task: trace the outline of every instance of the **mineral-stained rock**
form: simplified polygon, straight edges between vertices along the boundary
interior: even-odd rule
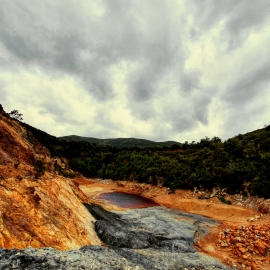
[[[53,163],[48,150],[38,141],[33,137],[32,133],[28,131],[22,126],[20,122],[8,116],[0,105],[0,170],[1,174],[0,181],[0,246],[11,249],[15,247],[23,249],[29,246],[36,247],[44,247],[48,246],[60,249],[65,249],[78,248],[84,245],[95,244],[100,244],[101,242],[97,236],[91,223],[94,219],[80,202],[89,200],[70,180],[53,174]],[[34,176],[39,172],[39,177]],[[39,163],[39,168],[36,167]]]
[[[262,214],[266,214],[270,213],[270,200],[266,200],[260,204],[258,208],[259,208],[259,210]]]
[[[111,270],[115,269],[119,270],[130,269],[136,269],[141,270],[146,268],[138,266],[119,255],[111,249],[109,249],[102,247],[92,246],[90,247],[85,247],[79,250],[65,251],[60,252],[60,251],[50,248],[37,249],[29,248],[22,250],[13,249],[13,250],[0,249],[0,269],[7,269],[30,270],[34,269],[37,270],[44,270],[67,269],[71,270],[86,269],[97,269]]]
[[[53,164],[50,158],[50,152],[33,136],[31,132],[27,131],[20,123],[20,122],[10,117],[3,111],[0,114],[0,163],[5,164],[9,162],[14,162],[18,168],[19,162],[25,162],[32,165],[38,160],[42,160],[44,163],[47,170],[52,171],[53,169]]]
[[[120,247],[137,248],[135,249],[143,248],[147,248],[151,246],[151,243],[154,244],[156,240],[154,236],[147,232],[131,231],[129,227],[128,226],[122,227],[118,225],[120,224],[114,224],[104,220],[98,220],[95,224],[96,231],[100,238],[108,245],[113,246]]]
[[[247,252],[247,249],[243,247],[239,247],[239,251],[244,254],[245,253]]]
[[[60,251],[50,248],[35,249],[29,248],[22,250],[15,249],[11,250],[4,249],[0,249],[0,269],[34,270],[48,270],[63,269],[76,270],[81,269],[94,270],[92,269],[101,270],[151,270],[155,269],[160,270],[174,270],[186,268],[189,269],[215,269],[224,270],[228,268],[221,264],[218,260],[197,252],[195,253],[190,253],[168,252],[149,249],[134,250],[125,248],[106,248],[99,246],[86,246],[76,250]]]
[[[161,207],[154,207],[139,209],[134,209],[122,212],[109,212],[96,205],[93,204],[89,205],[85,205],[91,214],[96,218],[95,227],[97,233],[104,242],[118,254],[137,265],[144,267],[143,269],[181,269],[181,267],[201,267],[201,269],[211,269],[212,265],[216,269],[226,269],[220,263],[211,257],[205,256],[195,250],[192,246],[198,234],[203,236],[206,232],[206,226],[212,226],[217,224],[215,221],[201,216],[163,208]]]
[[[99,246],[86,246],[77,250],[63,251],[62,252],[51,248],[45,248],[37,249],[29,248],[22,250],[13,249],[13,250],[0,249],[0,269],[77,269],[117,269],[121,270],[134,269],[157,269],[161,270],[172,269],[182,269],[183,267],[201,269],[228,269],[214,258],[204,255],[198,252],[192,247],[194,237],[199,230],[202,235],[206,232],[205,225],[210,226],[217,224],[214,221],[200,216],[167,209],[160,207],[141,209],[136,209],[118,213],[114,213],[108,212],[96,205],[87,205],[88,210],[96,217],[96,229],[98,234],[100,229],[104,230],[104,240],[112,247],[106,248]],[[135,246],[137,249],[130,249]]]
[[[230,240],[230,253],[232,250],[232,255],[236,257],[239,263],[243,263],[243,260],[245,260],[245,265],[251,268],[247,269],[258,269],[254,263],[254,261],[260,262],[267,261],[268,255],[270,250],[269,246],[270,240],[270,225],[265,225],[255,224],[248,226],[239,226],[233,229],[225,236],[225,232],[219,234],[221,239],[218,240],[219,245],[222,246],[223,241],[227,236]],[[263,269],[269,269],[264,267]]]
[[[96,221],[85,208],[74,191],[71,180],[60,177],[50,179],[40,179],[37,181],[25,178],[21,181],[13,178],[6,179],[1,181],[0,192],[0,247],[5,247],[10,249],[15,247],[20,248],[25,248],[29,246],[36,247],[44,247],[48,246],[60,249],[64,249],[79,248],[80,246],[92,244],[99,244],[100,242],[95,232],[91,221]]]
[[[116,214],[108,212],[99,206],[94,204],[92,205],[87,205],[87,209],[89,209],[91,214],[97,219],[98,219],[95,223],[95,228],[97,233],[102,240],[108,245],[117,247],[140,248],[146,248],[152,245],[158,245],[158,240],[154,235],[146,231],[140,230],[136,230],[134,226],[127,222],[121,220],[120,216]]]
[[[268,246],[265,242],[258,240],[254,243],[254,244],[257,249],[262,256],[265,256],[266,254],[266,253]]]

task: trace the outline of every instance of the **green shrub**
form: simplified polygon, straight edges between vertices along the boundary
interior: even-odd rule
[[[224,197],[224,196],[221,195],[217,195],[217,197],[222,203],[230,205],[232,204],[230,200],[226,200]]]

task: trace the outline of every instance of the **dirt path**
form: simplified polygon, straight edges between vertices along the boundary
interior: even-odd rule
[[[263,215],[256,211],[249,208],[235,205],[226,205],[221,203],[216,197],[206,200],[199,200],[191,191],[181,190],[177,190],[174,194],[170,194],[166,188],[131,182],[121,181],[86,179],[81,178],[74,180],[79,184],[81,189],[93,202],[98,203],[108,210],[124,210],[126,209],[111,205],[97,198],[102,193],[106,192],[121,191],[139,195],[150,198],[161,205],[169,208],[181,210],[209,217],[220,221],[220,225],[210,231],[210,233],[204,238],[199,240],[196,244],[196,248],[209,255],[219,258],[223,263],[234,266],[238,269],[249,269],[253,270],[260,269],[270,269],[270,256],[269,258],[270,234],[268,224],[270,224],[270,215]]]

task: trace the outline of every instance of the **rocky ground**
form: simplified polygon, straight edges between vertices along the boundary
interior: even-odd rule
[[[229,269],[218,260],[202,253],[193,248],[194,241],[206,234],[209,228],[216,225],[218,223],[211,219],[197,215],[174,210],[167,209],[162,207],[155,207],[139,209],[134,209],[123,212],[108,212],[98,205],[90,204],[85,206],[91,214],[96,218],[95,227],[96,232],[106,245],[108,247],[96,246],[86,246],[76,250],[64,251],[60,251],[50,248],[35,249],[29,248],[22,250],[14,249],[10,251],[5,249],[0,250],[0,269],[120,269],[138,269],[157,269],[161,270],[194,269]]]
[[[12,163],[6,165],[0,165],[0,175],[3,177],[0,180],[0,247],[12,248],[15,247],[22,249],[30,246],[37,248],[44,247],[53,247],[59,249],[70,249],[92,244],[96,245],[101,243],[95,232],[91,221],[96,221],[83,206],[79,197],[85,197],[71,180],[46,172],[40,179],[36,180],[31,166],[25,164],[21,164],[15,169]]]
[[[15,249],[11,250],[3,249],[0,250],[0,270],[7,270],[13,269],[24,270],[53,270],[57,269],[62,270],[76,270],[80,269],[99,270],[150,270],[157,269],[186,270],[215,269],[226,269],[218,266],[198,267],[184,267],[180,264],[174,264],[176,253],[170,253],[171,257],[170,258],[166,257],[169,253],[158,253],[154,250],[149,250],[145,256],[145,250],[134,250],[123,248],[106,248],[99,246],[86,246],[77,250],[67,251],[60,251],[50,248],[37,249],[29,248],[22,250]]]
[[[98,202],[103,205],[106,209],[113,210],[123,210],[98,199],[98,195],[104,192],[118,191],[129,192],[135,194],[139,194],[152,199],[158,203],[171,209],[177,209],[206,216],[214,219],[220,221],[220,224],[209,229],[209,234],[195,242],[195,249],[220,259],[224,263],[238,269],[249,269],[253,270],[262,269],[270,269],[269,252],[269,235],[268,230],[270,221],[269,208],[269,202],[255,197],[246,197],[242,195],[231,195],[225,194],[225,199],[232,201],[231,205],[222,204],[216,196],[209,197],[209,199],[197,199],[201,194],[197,191],[188,191],[180,190],[170,194],[170,191],[165,188],[130,182],[119,181],[113,182],[109,180],[77,179],[76,182],[80,184],[80,188],[91,198],[93,202]]]
[[[255,269],[259,268],[259,265],[264,265],[266,267],[270,265],[270,259],[269,255],[270,247],[270,225],[258,225],[254,225],[244,226],[244,225],[236,227],[231,228],[219,233],[218,239],[218,246],[219,246],[232,254],[233,257],[237,259],[238,263],[241,263],[242,268],[251,269]]]
[[[65,178],[56,174],[54,168],[54,160],[50,157],[50,152],[33,137],[33,135],[20,125],[20,122],[8,116],[0,104],[0,247],[10,248],[25,248],[30,246],[38,248],[43,247],[53,247],[59,249],[70,249],[92,244],[99,245],[100,241],[95,232],[91,223],[94,219],[81,203],[88,201],[87,196],[81,192],[71,179]]]

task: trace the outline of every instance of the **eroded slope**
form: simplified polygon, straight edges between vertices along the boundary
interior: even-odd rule
[[[9,117],[3,110],[2,106],[0,106],[0,247],[13,248],[24,248],[29,246],[36,247],[53,247],[59,249],[71,249],[92,244],[101,244],[94,231],[92,223],[94,219],[85,208],[81,202],[87,202],[87,198],[70,179],[65,178],[58,176],[53,173],[53,161],[48,150],[44,147],[33,137],[31,133],[21,126],[19,122]]]

